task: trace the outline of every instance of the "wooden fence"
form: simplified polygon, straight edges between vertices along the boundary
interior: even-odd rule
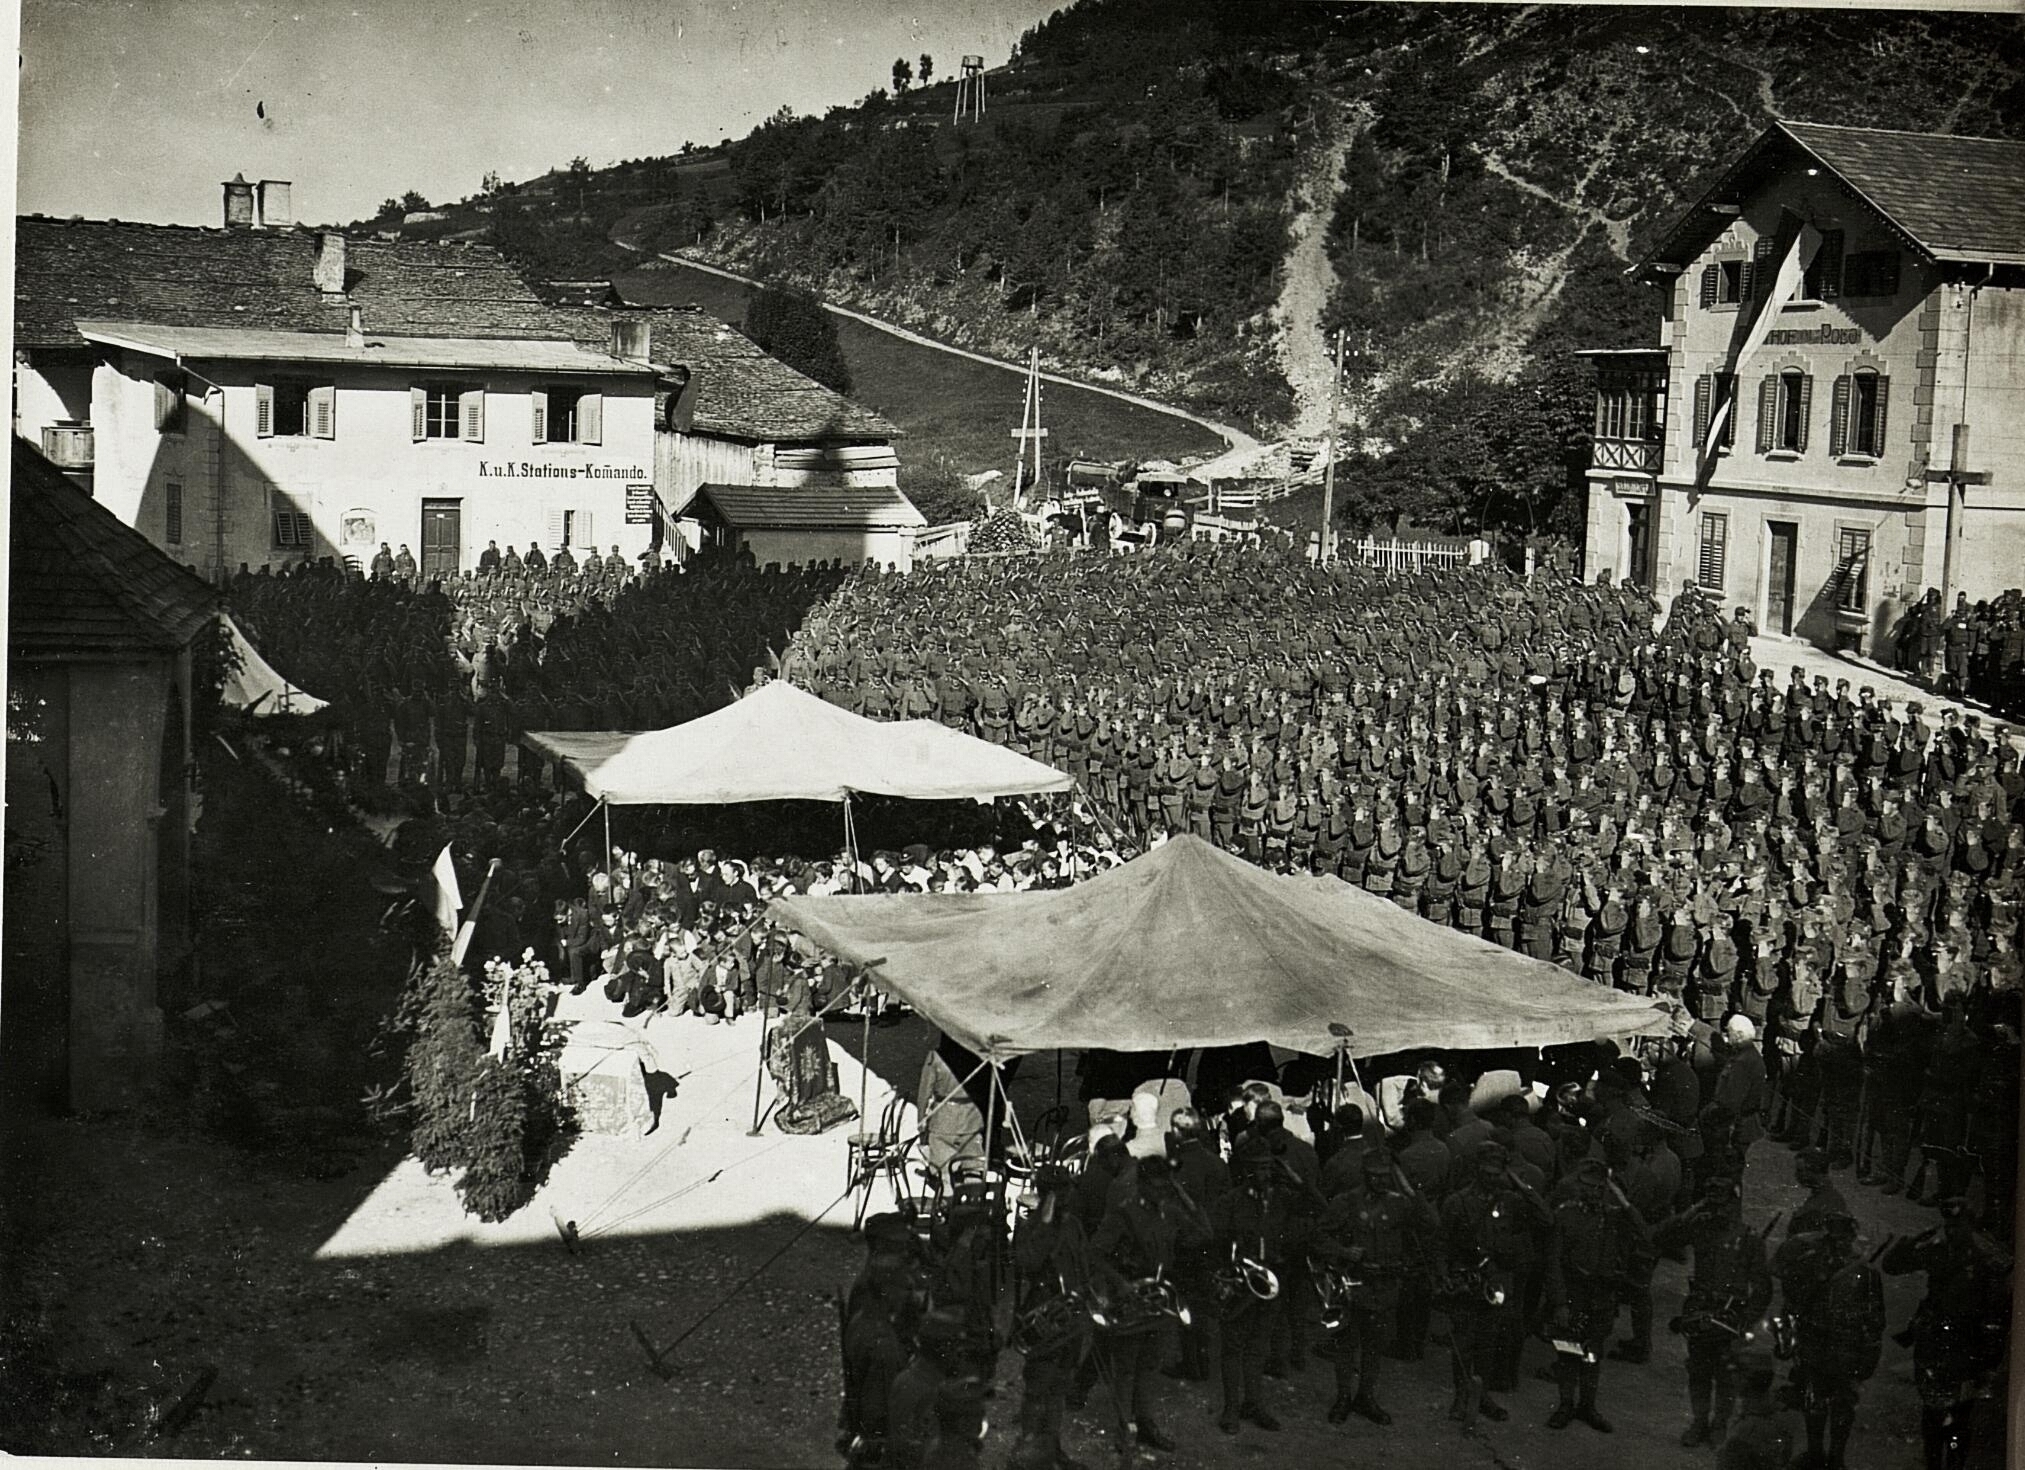
[[[1438,543],[1410,543],[1392,539],[1381,541],[1370,536],[1356,541],[1343,541],[1338,544],[1339,554],[1367,565],[1391,571],[1411,572],[1458,569],[1469,564],[1469,546]]]

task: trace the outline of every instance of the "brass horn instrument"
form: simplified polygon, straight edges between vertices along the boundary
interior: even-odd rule
[[[1256,1300],[1269,1302],[1277,1298],[1280,1291],[1280,1282],[1275,1272],[1259,1260],[1242,1255],[1233,1244],[1228,1263],[1216,1272],[1213,1283],[1219,1306],[1226,1310],[1234,1308],[1248,1295]]]
[[[1363,1284],[1345,1265],[1311,1256],[1308,1261],[1311,1275],[1316,1285],[1320,1306],[1321,1322],[1326,1332],[1337,1333],[1347,1324],[1354,1295]]]
[[[1162,1269],[1148,1277],[1129,1280],[1110,1300],[1097,1303],[1088,1312],[1089,1319],[1097,1328],[1120,1332],[1139,1331],[1155,1324],[1163,1317],[1171,1318],[1182,1326],[1189,1326],[1193,1317]]]
[[[1048,1355],[1068,1346],[1088,1330],[1092,1324],[1102,1325],[1101,1314],[1087,1303],[1081,1293],[1071,1290],[1058,1270],[1056,1276],[1057,1290],[1045,1296],[1015,1318],[1011,1335],[1011,1345],[1027,1357]]]

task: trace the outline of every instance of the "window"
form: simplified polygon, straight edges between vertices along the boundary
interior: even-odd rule
[[[536,443],[601,444],[602,394],[565,386],[536,390],[532,395],[532,440]]]
[[[1764,377],[1760,390],[1757,447],[1760,453],[1802,454],[1807,450],[1811,412],[1812,379],[1810,375],[1794,369]]]
[[[183,373],[159,373],[154,380],[156,426],[159,433],[166,435],[180,435],[186,432],[187,386]]]
[[[1695,412],[1695,448],[1698,454],[1708,440],[1715,414],[1726,404],[1729,410],[1724,417],[1716,449],[1734,448],[1737,413],[1734,401],[1737,379],[1734,373],[1718,372],[1697,378]]]
[[[335,437],[335,387],[327,384],[319,385],[300,380],[285,380],[270,384],[256,384],[256,437],[312,437],[330,439]]]
[[[1727,513],[1707,512],[1702,515],[1701,538],[1697,581],[1702,588],[1719,594],[1724,590],[1727,544]]]
[[[279,550],[307,550],[313,545],[313,532],[309,515],[297,507],[293,501],[277,489],[270,489],[273,529],[273,546]]]
[[[484,423],[484,389],[437,384],[411,387],[412,436],[414,440],[462,440],[482,443]]]
[[[172,546],[181,545],[183,538],[183,487],[179,482],[170,481],[165,483],[165,543]]]
[[[1844,265],[1843,232],[1839,230],[1822,231],[1819,247],[1805,273],[1803,293],[1807,299],[1821,301],[1835,299],[1841,292]]]
[[[1749,298],[1752,284],[1752,262],[1741,259],[1714,262],[1704,268],[1701,280],[1701,305],[1705,308],[1736,305]]]
[[[555,547],[579,546],[595,549],[592,527],[592,513],[583,509],[554,508],[548,512],[548,543]]]
[[[1838,550],[1835,577],[1836,608],[1840,612],[1861,614],[1867,611],[1868,560],[1871,546],[1871,532],[1869,528],[1839,527],[1837,533]]]
[[[1659,428],[1662,376],[1656,373],[1614,374],[1599,380],[1595,432],[1596,439],[1643,441],[1656,437]]]
[[[1899,255],[1895,250],[1857,252],[1849,255],[1844,259],[1841,286],[1842,294],[1847,297],[1888,297],[1897,295],[1899,287]]]

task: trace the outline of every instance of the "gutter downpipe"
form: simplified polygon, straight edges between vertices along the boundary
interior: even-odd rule
[[[228,576],[224,545],[225,526],[224,503],[225,496],[224,435],[225,390],[223,386],[190,368],[184,355],[176,352],[173,359],[178,369],[201,382],[218,394],[218,414],[214,427],[218,443],[214,459],[213,493],[214,583],[223,586]]]

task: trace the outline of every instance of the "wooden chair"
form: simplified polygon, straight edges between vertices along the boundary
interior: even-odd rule
[[[847,1141],[847,1187],[857,1195],[854,1210],[854,1229],[861,1225],[868,1211],[875,1183],[882,1176],[891,1181],[896,1203],[908,1205],[913,1201],[906,1173],[907,1158],[917,1140],[902,1137],[901,1131],[907,1099],[896,1092],[883,1108],[876,1130],[852,1133]]]

